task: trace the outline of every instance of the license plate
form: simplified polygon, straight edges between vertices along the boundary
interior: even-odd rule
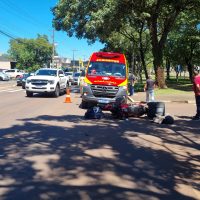
[[[110,102],[108,100],[100,99],[99,98],[98,103],[105,103],[106,104]]]

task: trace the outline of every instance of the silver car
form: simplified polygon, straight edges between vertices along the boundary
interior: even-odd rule
[[[0,72],[0,81],[6,81],[10,80],[10,76],[7,74],[3,72]]]
[[[72,84],[75,85],[80,85],[80,77],[81,73],[79,72],[75,72],[73,75],[73,77]]]

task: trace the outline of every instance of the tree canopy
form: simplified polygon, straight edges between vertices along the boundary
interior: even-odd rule
[[[67,0],[69,1],[60,0],[56,6],[52,10],[54,15],[53,24],[56,29],[66,31],[69,36],[75,36],[78,38],[86,38],[90,42],[98,40],[110,46],[116,46],[116,42],[119,41],[118,49],[124,50],[123,41],[129,41],[132,45],[127,46],[126,52],[130,51],[131,47],[135,51],[139,50],[140,60],[142,60],[142,55],[144,56],[142,61],[145,61],[145,48],[141,48],[141,44],[144,44],[145,38],[150,41],[151,51],[153,58],[153,65],[160,88],[165,87],[165,82],[163,74],[163,53],[167,39],[175,24],[180,14],[192,12],[195,10],[200,11],[200,0],[124,0],[85,0],[79,1]],[[124,37],[116,37],[115,43],[113,39],[118,33]],[[113,45],[111,45],[110,41],[113,41]]]
[[[175,27],[169,35],[167,43],[167,48],[166,49],[168,54],[169,54],[171,64],[172,63],[181,64],[182,66],[186,65],[190,75],[191,80],[192,78],[192,73],[194,65],[199,65],[200,45],[200,29],[199,25],[200,13],[198,12],[192,12],[188,13],[185,13],[181,15],[180,16],[177,20]]]
[[[16,60],[17,62],[17,68],[29,71],[34,71],[39,68],[44,66],[45,65],[49,65],[51,61],[52,57],[52,45],[49,41],[47,36],[45,35],[38,35],[36,39],[25,39],[19,38],[14,40],[10,40],[10,47],[9,52],[12,58]]]

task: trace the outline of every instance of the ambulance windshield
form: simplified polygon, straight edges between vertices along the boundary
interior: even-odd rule
[[[89,66],[88,65],[88,69],[87,73],[88,75],[107,76],[124,77],[126,76],[126,68],[124,64],[119,63],[103,62],[91,62]]]

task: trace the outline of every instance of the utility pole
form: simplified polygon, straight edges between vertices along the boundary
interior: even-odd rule
[[[76,66],[75,65],[74,52],[77,51],[79,51],[75,49],[71,51],[73,51],[73,66],[72,67]]]
[[[52,46],[52,68],[54,68],[54,63],[55,49],[55,43],[54,38],[55,36],[54,31],[55,31],[53,28],[53,32],[52,39],[53,40],[52,43],[53,43]]]

